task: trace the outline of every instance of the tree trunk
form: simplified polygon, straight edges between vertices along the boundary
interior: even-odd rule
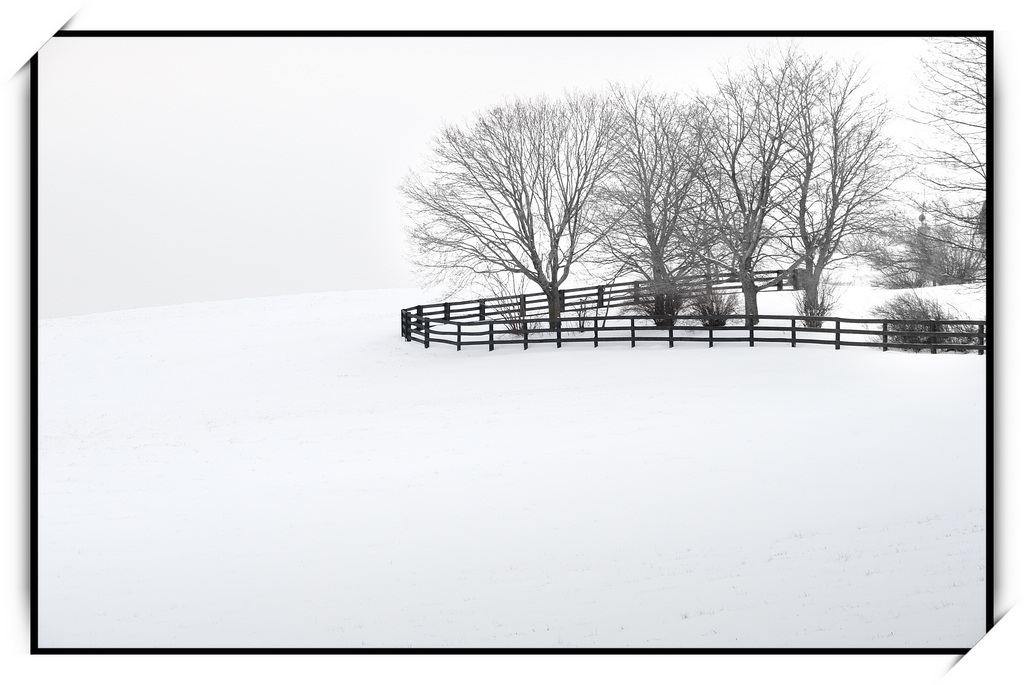
[[[804,290],[803,297],[806,309],[809,312],[817,308],[819,301],[819,287],[820,275],[814,268],[807,268],[803,275],[803,280],[801,284]]]
[[[741,287],[744,300],[744,313],[753,317],[752,324],[758,324],[758,310],[757,299],[758,289],[751,274],[744,272],[740,274]]]
[[[670,325],[671,321],[669,315],[674,314],[670,301],[670,289],[667,283],[659,281],[654,281],[652,289],[654,293],[653,312],[655,325],[661,327],[666,327]]]
[[[654,294],[653,311],[655,325],[661,327],[669,327],[672,323],[672,318],[675,314],[677,309],[675,286],[662,259],[654,258],[652,268],[652,290]]]
[[[552,319],[548,325],[549,329],[554,329],[558,327],[557,322],[553,320],[561,317],[560,300],[560,295],[557,289],[556,290],[545,292],[548,306],[548,318]]]
[[[829,293],[822,293],[822,281],[826,264],[825,259],[820,259],[815,262],[807,261],[807,265],[804,271],[802,284],[804,289],[803,297],[804,307],[804,313],[811,316],[826,316],[830,314],[826,309],[823,299]],[[822,321],[805,321],[805,325],[809,327],[822,327]]]

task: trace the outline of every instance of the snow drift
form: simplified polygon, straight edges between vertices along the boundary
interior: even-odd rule
[[[44,647],[637,647],[970,648],[985,631],[985,356],[819,348],[607,344],[597,348],[422,348],[398,336],[398,309],[431,299],[416,290],[332,293],[185,305],[41,321],[39,350],[39,646]],[[764,293],[762,312],[792,312],[792,293]],[[845,298],[861,304],[836,314],[865,315],[872,296]]]

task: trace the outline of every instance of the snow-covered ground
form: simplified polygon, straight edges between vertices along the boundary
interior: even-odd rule
[[[44,647],[970,647],[985,630],[985,356],[786,346],[619,344],[586,347],[422,348],[399,337],[399,308],[431,300],[417,290],[334,293],[194,304],[41,321],[39,351],[39,646]],[[837,313],[859,317],[889,294],[853,283]],[[947,290],[942,296],[973,317],[983,314],[984,294]],[[792,313],[792,292],[762,294],[763,313]]]

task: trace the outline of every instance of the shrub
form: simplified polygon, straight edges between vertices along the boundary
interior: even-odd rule
[[[510,302],[492,305],[490,311],[495,314],[502,320],[505,327],[511,334],[522,337],[527,330],[534,330],[538,329],[542,326],[542,322],[531,321],[527,320],[527,314],[517,302],[518,297],[514,298],[507,298]]]
[[[837,284],[829,275],[819,279],[816,296],[812,297],[807,290],[795,292],[795,303],[797,313],[803,317],[826,317],[832,314],[838,301]],[[805,318],[803,322],[806,328],[822,328],[822,321],[818,320]]]
[[[930,285],[927,278],[920,273],[910,268],[903,268],[891,266],[878,266],[880,276],[872,281],[872,285],[879,288],[888,289],[904,289],[926,287]]]
[[[598,313],[596,308],[591,309],[584,302],[571,308],[575,317],[578,317],[573,323],[578,331],[585,331],[588,327],[588,325],[592,326],[594,322],[586,320],[586,317],[592,317],[597,316]]]
[[[924,214],[920,226],[906,228],[890,235],[887,243],[872,245],[870,259],[881,275],[874,283],[883,288],[899,289],[980,282],[985,279],[987,265],[984,233],[943,222],[933,227],[923,222]]]
[[[924,298],[915,292],[899,294],[873,310],[872,315],[878,318],[893,320],[897,330],[888,332],[888,346],[898,349],[919,351],[923,349],[930,350],[933,345],[938,351],[965,351],[948,345],[975,345],[979,343],[976,328],[971,324],[953,324],[946,321],[967,318],[955,309],[945,307],[935,300]]]
[[[727,324],[729,316],[737,314],[739,307],[739,299],[735,293],[723,293],[719,291],[707,289],[691,296],[688,308],[691,313],[702,317],[701,322],[704,327],[721,327]]]
[[[675,317],[687,306],[687,295],[677,286],[673,284],[658,285],[651,283],[646,286],[645,294],[623,311],[636,313],[653,320],[657,327],[669,327],[673,322]]]

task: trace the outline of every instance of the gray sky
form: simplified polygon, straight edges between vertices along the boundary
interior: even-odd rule
[[[710,87],[712,69],[730,59],[742,62],[748,50],[776,43],[776,39],[690,38],[65,38],[51,39],[39,56],[39,305],[42,318],[206,300],[351,289],[406,287],[416,285],[407,270],[398,184],[427,152],[432,137],[443,123],[465,122],[473,113],[513,96],[556,95],[566,89],[599,89],[612,80],[680,91]],[[831,38],[799,40],[809,51],[865,60],[876,87],[901,109],[912,94],[916,60],[926,45],[917,38]]]

